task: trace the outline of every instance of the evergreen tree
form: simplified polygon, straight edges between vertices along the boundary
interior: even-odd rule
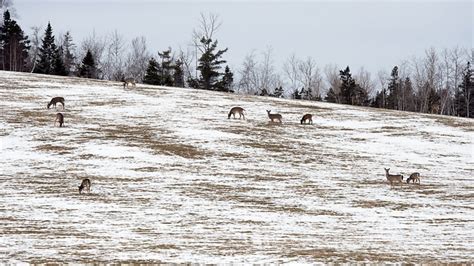
[[[455,108],[457,115],[467,117],[474,117],[474,75],[469,61],[466,68],[463,73],[462,82],[459,86],[459,90],[455,94],[455,98],[454,100],[455,104]]]
[[[173,79],[175,88],[176,87],[184,87],[185,85],[184,80],[184,76],[183,63],[182,61],[178,59],[175,63],[174,68]]]
[[[302,99],[302,97],[300,91],[297,89],[296,88],[292,94],[292,99]]]
[[[220,59],[224,53],[228,50],[227,48],[223,50],[216,50],[217,46],[217,40],[213,42],[212,39],[203,37],[200,41],[205,50],[199,59],[199,64],[197,68],[200,72],[200,76],[198,80],[189,82],[197,88],[209,90],[214,90],[218,88],[219,78],[222,75],[219,72],[222,63],[223,64],[227,62]]]
[[[382,88],[382,90],[376,93],[376,95],[373,101],[372,102],[371,106],[373,107],[380,108],[386,108],[386,101],[387,93],[385,88]]]
[[[400,82],[398,74],[398,67],[396,66],[392,69],[391,76],[388,86],[388,93],[389,93],[387,97],[387,108],[399,110],[399,106],[398,102],[400,89]]]
[[[308,100],[312,100],[313,98],[312,94],[312,90],[311,87],[309,87],[306,89],[303,87],[301,90],[300,94],[302,99]]]
[[[158,52],[158,54],[161,59],[160,77],[161,83],[160,85],[168,86],[172,86],[174,85],[173,76],[174,65],[173,64],[173,59],[171,55],[171,49],[169,49],[162,52],[163,53]]]
[[[431,113],[438,114],[439,112],[440,104],[440,100],[441,98],[437,91],[433,88],[432,87],[429,89],[428,96],[428,112]]]
[[[11,19],[10,13],[7,9],[3,15],[3,25],[0,26],[0,70],[17,71],[27,71],[26,67],[27,63],[28,53],[30,47],[28,38],[20,27],[15,20]]]
[[[368,92],[363,88],[360,85],[356,84],[353,94],[352,99],[352,104],[355,105],[364,106],[368,106],[369,104]]]
[[[71,36],[69,31],[68,30],[64,36],[64,39],[62,45],[62,61],[63,61],[66,72],[70,74],[74,72],[74,69],[76,57],[74,55],[73,51],[75,46],[72,41],[72,36]]]
[[[53,56],[53,70],[52,74],[56,75],[65,76],[69,75],[69,71],[66,68],[63,61],[63,50],[61,45]]]
[[[97,79],[98,75],[98,70],[95,63],[94,58],[90,50],[88,50],[86,55],[83,59],[81,65],[80,65],[78,73],[80,77],[91,78]]]
[[[336,94],[332,88],[330,88],[325,98],[325,101],[333,103],[337,103],[337,98]]]
[[[349,66],[347,66],[345,70],[341,70],[340,73],[340,78],[342,82],[341,85],[340,89],[341,99],[341,103],[346,104],[354,104],[354,98],[356,95],[356,91],[357,87],[355,81],[352,77]]]
[[[283,96],[284,91],[283,90],[282,86],[275,88],[274,93],[273,92],[272,96],[278,98],[282,98]]]
[[[404,96],[404,100],[402,102],[402,110],[412,111],[416,111],[415,98],[413,87],[411,81],[409,77],[406,77],[402,87],[403,92]]]
[[[231,92],[235,92],[232,90],[233,80],[233,74],[228,66],[226,66],[224,74],[221,81],[218,85],[218,90],[220,91]]]
[[[42,45],[39,50],[39,56],[36,68],[34,70],[35,73],[47,74],[56,75],[69,75],[64,65],[62,57],[62,50],[57,47],[54,40],[55,38],[53,34],[52,28],[50,23],[48,23],[43,40],[42,41]]]
[[[153,58],[152,57],[149,61],[145,76],[144,77],[143,83],[147,84],[156,85],[162,85],[161,76],[159,73],[161,71],[158,62]]]

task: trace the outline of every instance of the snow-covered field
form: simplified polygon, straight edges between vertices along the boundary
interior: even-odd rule
[[[474,262],[474,120],[313,102],[246,96],[187,89],[144,86],[124,90],[120,83],[5,72],[0,72],[0,129],[1,147],[0,170],[0,262],[114,262],[281,263],[348,262]],[[415,171],[421,172],[421,185],[390,186],[386,181],[384,167],[406,176]],[[66,98],[65,128],[53,127],[56,111],[45,107],[54,95]],[[233,105],[246,108],[247,120],[227,119],[227,113]],[[78,186],[83,178],[92,179],[92,193],[79,195]],[[266,109],[283,114],[283,125],[269,123]],[[314,125],[299,125],[303,113],[313,113]]]

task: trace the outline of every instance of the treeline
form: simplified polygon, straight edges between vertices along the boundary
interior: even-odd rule
[[[293,54],[286,60],[279,71],[275,66],[272,49],[268,48],[260,53],[253,51],[247,55],[235,75],[223,58],[229,48],[219,49],[215,35],[221,24],[217,15],[211,14],[201,14],[199,24],[192,34],[192,48],[175,50],[169,48],[154,55],[148,51],[145,37],[134,38],[129,46],[123,36],[116,31],[104,37],[93,34],[82,41],[78,50],[69,32],[56,38],[49,22],[43,34],[39,27],[34,27],[31,38],[27,37],[7,9],[3,14],[3,23],[0,28],[0,70],[16,71],[120,81],[129,78],[148,84],[179,87],[183,87],[266,96],[309,100],[321,100],[338,103],[408,111],[470,117],[474,117],[474,78],[471,63],[474,58],[474,51],[460,48],[442,50],[428,49],[423,57],[403,61],[392,69],[390,74],[380,70],[375,77],[361,67],[354,75],[349,66],[342,68],[335,65],[326,65],[321,69],[313,58],[299,59]]]

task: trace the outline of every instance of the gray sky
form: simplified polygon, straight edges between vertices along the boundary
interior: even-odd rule
[[[77,45],[94,31],[99,35],[105,35],[115,30],[123,34],[128,41],[139,36],[145,36],[150,51],[154,53],[169,47],[186,49],[190,43],[192,31],[198,24],[200,12],[212,12],[219,15],[223,23],[216,36],[221,48],[229,47],[229,52],[224,56],[236,72],[244,57],[253,50],[261,51],[270,45],[273,49],[276,66],[279,71],[283,61],[294,52],[300,58],[313,57],[321,68],[327,64],[336,64],[342,68],[349,64],[353,72],[363,66],[374,74],[381,69],[388,71],[402,60],[423,55],[426,48],[433,47],[437,49],[458,47],[473,48],[473,1],[289,1],[200,1],[88,0],[13,0],[20,25],[29,35],[31,26],[45,26],[50,20],[55,34],[70,31]]]

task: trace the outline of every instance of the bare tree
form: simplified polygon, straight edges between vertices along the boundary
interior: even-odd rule
[[[125,67],[125,63],[124,59],[127,46],[126,45],[124,37],[116,30],[110,34],[108,44],[106,48],[106,55],[103,66],[103,70],[104,77],[108,80],[113,80],[118,81],[123,79],[125,74],[124,75]]]
[[[100,37],[96,35],[95,31],[93,31],[92,35],[89,36],[82,41],[81,46],[81,53],[79,58],[84,58],[88,50],[91,51],[95,63],[99,72],[98,79],[104,79],[104,74],[102,70],[104,66],[105,58],[105,51],[107,46],[107,42],[106,38]]]
[[[290,92],[294,92],[295,90],[299,90],[302,84],[301,85],[300,79],[301,81],[299,67],[300,62],[297,58],[295,54],[293,54],[288,57],[288,59],[284,62],[283,67],[283,73],[285,73],[285,77],[288,83],[288,87],[290,91]]]
[[[28,61],[28,66],[30,70],[31,68],[31,73],[33,73],[35,69],[37,60],[38,60],[39,49],[42,36],[40,35],[41,27],[36,26],[32,27],[31,26],[32,32],[32,34],[30,40],[30,47]]]
[[[251,51],[245,58],[242,67],[243,68],[239,71],[240,75],[240,79],[238,83],[238,92],[246,94],[255,94],[259,84],[257,76],[258,68],[258,62],[254,59],[256,58],[255,51]]]
[[[374,96],[375,94],[375,84],[371,77],[371,73],[364,69],[364,67],[361,67],[356,73],[354,77],[354,78],[359,86],[367,92],[370,97]]]
[[[386,70],[379,70],[377,74],[377,80],[380,87],[380,91],[382,92],[382,102],[381,104],[384,109],[386,106],[386,90],[388,81],[390,76]]]
[[[203,53],[207,50],[205,46],[201,42],[201,38],[209,39],[213,39],[214,35],[218,30],[222,24],[217,14],[211,13],[206,14],[201,12],[200,17],[198,28],[193,29],[193,43],[196,48],[202,53]],[[197,59],[197,54],[196,57]]]
[[[267,95],[272,94],[274,88],[280,85],[279,78],[275,71],[273,59],[273,50],[269,45],[261,54],[261,62],[255,50],[251,52],[245,57],[242,68],[240,71],[239,91],[243,93]]]
[[[145,37],[137,37],[132,40],[132,45],[131,50],[128,56],[127,65],[127,72],[128,76],[132,77],[138,81],[142,81],[146,71],[148,60],[150,59],[150,55],[147,49],[146,41]]]
[[[336,97],[336,101],[337,103],[341,103],[340,94],[340,90],[341,82],[339,74],[339,68],[337,65],[333,64],[329,64],[324,67],[324,70],[326,81],[330,89],[331,87],[334,92]]]
[[[196,70],[196,69],[194,65],[193,66],[194,58],[193,54],[194,52],[189,49],[188,48],[185,52],[181,47],[176,57],[178,59],[177,60],[181,61],[183,65],[184,77],[184,81],[186,82],[192,78],[193,76],[192,72]]]
[[[307,57],[307,59],[299,62],[298,67],[299,74],[298,77],[300,82],[310,95],[309,94],[309,99],[313,99],[314,97],[319,98],[321,97],[322,83],[322,77],[319,69],[316,64],[315,60],[311,57]]]

